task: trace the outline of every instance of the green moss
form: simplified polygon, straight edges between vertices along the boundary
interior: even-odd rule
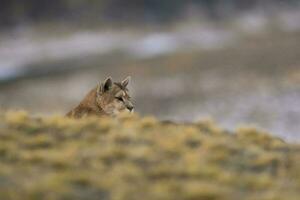
[[[0,115],[0,199],[110,199],[114,200],[123,199],[148,199],[177,200],[188,199],[192,200],[239,199],[297,199],[300,194],[300,146],[296,144],[289,144],[268,134],[252,128],[240,128],[234,133],[229,133],[216,126],[213,121],[204,121],[193,124],[181,124],[161,122],[152,117],[141,118],[135,115],[122,115],[118,118],[90,118],[75,120],[58,116],[38,118],[34,118],[25,112],[10,112]]]

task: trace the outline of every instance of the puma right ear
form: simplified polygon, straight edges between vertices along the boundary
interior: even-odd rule
[[[113,84],[112,78],[110,77],[109,77],[103,82],[105,83],[99,83],[97,87],[97,94],[98,96],[105,92],[106,92],[111,89],[111,88]]]
[[[107,91],[112,87],[113,83],[112,79],[113,78],[109,77],[104,81],[102,92],[106,92]]]
[[[103,90],[103,84],[99,83],[98,82],[97,89],[96,91],[98,92],[96,92],[98,97],[100,96]]]

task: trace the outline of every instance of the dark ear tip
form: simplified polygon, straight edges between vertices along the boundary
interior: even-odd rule
[[[108,77],[105,81],[104,83],[107,84],[112,85],[113,81],[111,77]]]
[[[125,87],[128,85],[131,79],[131,76],[127,76],[122,82],[122,85]]]
[[[112,77],[110,76],[108,77],[107,77],[106,81],[111,81],[112,83]]]

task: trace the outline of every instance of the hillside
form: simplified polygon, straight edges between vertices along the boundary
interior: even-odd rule
[[[160,122],[152,117],[141,117],[134,115],[129,116],[125,115],[117,119],[98,119],[94,118],[78,120],[73,120],[58,116],[54,117],[32,117],[24,112],[8,112],[0,115],[0,199],[110,199],[114,200],[119,199],[137,200],[144,199],[182,200],[245,199],[261,200],[282,199],[297,200],[300,195],[300,145],[288,143],[253,128],[240,128],[233,133],[223,130],[210,121],[205,121],[192,124],[177,124],[170,122]]]

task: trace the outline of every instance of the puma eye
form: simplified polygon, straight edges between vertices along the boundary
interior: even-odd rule
[[[123,102],[123,98],[121,97],[115,97],[116,99]]]

